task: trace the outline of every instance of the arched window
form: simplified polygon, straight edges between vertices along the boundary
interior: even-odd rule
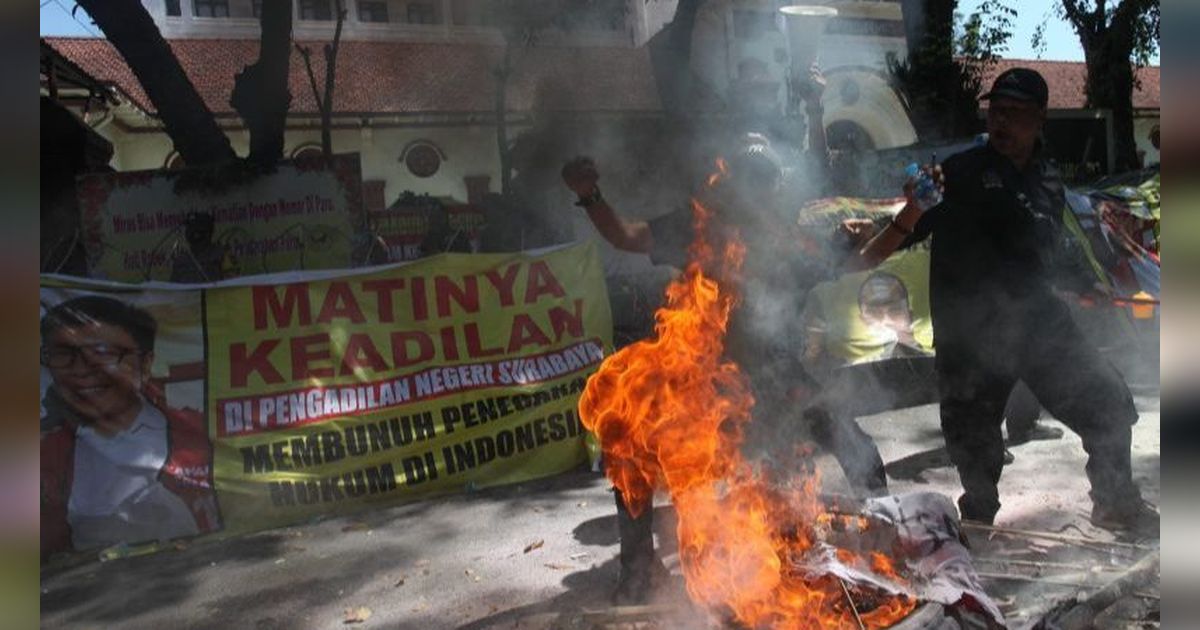
[[[169,170],[179,170],[186,167],[184,160],[177,150],[173,150],[168,155],[163,164],[163,168]]]
[[[875,150],[874,141],[863,127],[855,122],[847,120],[839,120],[830,124],[826,130],[828,149],[855,153]]]
[[[319,159],[323,157],[323,149],[319,144],[313,143],[308,143],[295,147],[290,154],[292,160],[307,161]]]
[[[427,140],[415,140],[407,145],[402,151],[399,160],[404,162],[409,171],[414,175],[421,178],[429,177],[437,173],[442,162],[446,160],[446,155],[436,144]]]

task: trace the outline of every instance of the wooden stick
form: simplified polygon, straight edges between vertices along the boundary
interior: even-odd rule
[[[1037,538],[1059,542],[1092,545],[1110,546],[1125,549],[1132,549],[1145,551],[1154,549],[1154,547],[1145,545],[1115,541],[1102,541],[1086,538],[1045,532],[998,527],[975,522],[963,521],[962,528],[973,529],[1005,535],[1022,537]]]
[[[1094,627],[1092,622],[1098,614],[1126,595],[1130,594],[1158,575],[1160,554],[1157,550],[1146,555],[1126,571],[1092,594],[1085,600],[1050,621],[1063,630],[1081,630]]]
[[[1123,567],[1107,567],[1100,565],[1089,566],[1076,564],[1045,561],[1039,561],[1019,560],[1015,559],[1009,560],[984,557],[976,557],[973,561],[994,564],[1001,564],[1017,566],[1025,566],[1037,568],[1054,568],[1071,569],[1079,571],[1114,571],[1123,570]]]
[[[865,626],[854,602],[844,580],[839,577],[837,579],[850,606],[853,614],[860,630],[865,630]]]
[[[582,617],[586,620],[593,621],[607,619],[620,619],[634,617],[652,617],[679,612],[680,608],[674,605],[654,604],[648,605],[614,606],[609,608],[596,610],[583,610]]]
[[[1101,585],[1093,583],[1089,583],[1070,581],[1059,579],[1050,579],[1031,576],[1001,573],[977,572],[976,575],[983,579],[1003,580],[1014,581],[1020,581],[1052,585],[1082,588],[1094,588]],[[1073,575],[1068,575],[1064,576],[1051,576],[1051,578],[1062,578],[1077,577]]]

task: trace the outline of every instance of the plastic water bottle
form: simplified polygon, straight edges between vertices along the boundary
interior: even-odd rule
[[[923,212],[941,203],[942,194],[937,184],[929,173],[923,171],[919,165],[915,162],[908,165],[905,172],[909,179],[915,182],[914,193],[914,200]]]

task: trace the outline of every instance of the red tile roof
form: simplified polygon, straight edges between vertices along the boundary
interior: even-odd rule
[[[477,113],[493,111],[495,80],[492,71],[503,50],[496,45],[359,41],[342,41],[339,51],[334,100],[335,112],[361,114]],[[645,48],[582,47],[576,48],[535,47],[519,50],[508,93],[509,111],[638,112],[660,111],[661,107],[648,52]],[[228,102],[236,73],[257,58],[259,41],[242,39],[178,39],[169,41],[179,61],[209,108],[218,115],[234,113]],[[153,113],[153,106],[117,50],[105,39],[46,37],[51,46],[97,79],[114,84],[141,108]],[[314,114],[318,112],[300,53],[292,49],[289,80],[293,113]],[[323,41],[300,41],[313,51],[312,60],[319,87],[324,78]]]
[[[1086,65],[1081,62],[1046,61],[1036,60],[1004,59],[1000,61],[985,72],[983,83],[985,92],[997,75],[1013,67],[1024,67],[1036,70],[1046,79],[1050,92],[1049,109],[1081,109],[1085,107]],[[1134,108],[1151,109],[1160,109],[1160,67],[1154,66],[1143,68],[1139,71],[1140,87],[1136,88],[1133,96]]]

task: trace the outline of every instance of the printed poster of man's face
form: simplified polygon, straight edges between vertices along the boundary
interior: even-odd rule
[[[70,290],[43,289],[41,326],[41,488],[43,553],[179,538],[219,529],[219,515],[212,489],[211,452],[203,400],[204,370],[199,294],[188,292],[101,295]]]
[[[899,276],[884,272],[876,272],[869,275],[860,287],[858,296],[859,314],[862,322],[868,329],[872,337],[886,345],[883,354],[872,359],[906,356],[926,356],[931,353],[923,349],[915,337],[913,328],[914,320],[907,288]]]

